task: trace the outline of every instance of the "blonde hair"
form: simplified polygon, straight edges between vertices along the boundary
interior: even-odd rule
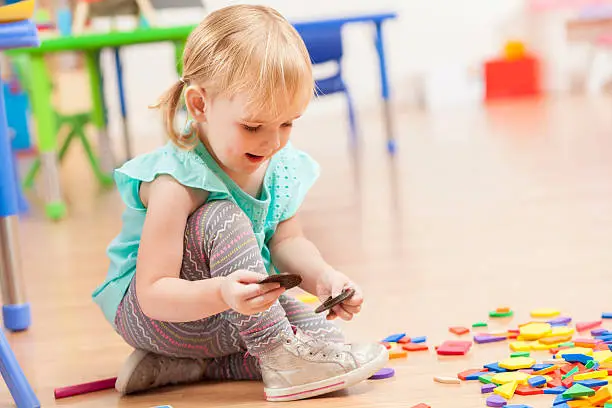
[[[239,93],[246,92],[248,96],[248,111],[255,116],[263,111],[275,118],[281,115],[284,109],[297,103],[307,104],[314,94],[314,83],[310,58],[304,42],[297,31],[280,13],[270,7],[251,5],[234,5],[217,10],[208,15],[188,37],[183,54],[183,75],[160,99],[153,107],[162,109],[165,126],[171,140],[180,146],[191,147],[192,134],[178,134],[174,125],[176,113],[180,104],[184,88],[191,84],[197,84],[205,89],[208,97],[222,95],[230,98]]]

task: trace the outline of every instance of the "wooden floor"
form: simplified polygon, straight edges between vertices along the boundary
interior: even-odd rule
[[[534,307],[558,307],[578,321],[598,318],[602,311],[612,311],[612,102],[611,98],[553,97],[545,100],[507,103],[481,109],[466,108],[432,114],[399,110],[396,125],[400,153],[391,161],[385,153],[382,123],[377,111],[361,115],[363,138],[360,152],[348,154],[343,116],[332,116],[324,121],[305,118],[295,129],[295,144],[309,151],[322,164],[323,174],[303,208],[307,231],[329,261],[361,283],[366,293],[365,309],[355,321],[343,325],[350,340],[377,341],[391,333],[405,332],[412,336],[427,335],[431,346],[453,337],[447,327],[488,319],[488,311],[504,304],[516,311],[514,319],[490,322],[491,329],[513,327],[529,318],[528,312]],[[33,310],[33,326],[27,332],[9,335],[10,342],[44,406],[87,407],[148,407],[170,403],[175,408],[208,406],[225,407],[275,405],[263,401],[261,383],[200,384],[121,399],[112,390],[59,401],[53,399],[53,388],[113,376],[131,350],[115,335],[89,297],[106,272],[105,247],[119,229],[122,206],[116,192],[98,189],[76,148],[64,166],[62,175],[71,216],[57,225],[46,221],[32,197],[33,213],[21,223],[24,274]],[[432,375],[449,375],[509,356],[508,343],[475,346],[467,357],[440,359],[433,352],[408,355],[407,359],[391,361],[397,375],[389,380],[359,384],[347,392],[293,404],[302,407],[409,407],[423,401],[436,408],[471,408],[485,405],[477,384],[443,385],[433,383]],[[551,407],[552,396],[514,397],[513,403],[528,403],[535,407]],[[140,137],[137,147],[141,152],[160,139]],[[11,396],[3,389],[0,393],[0,406],[11,406]],[[546,352],[536,352],[537,358],[550,358]]]

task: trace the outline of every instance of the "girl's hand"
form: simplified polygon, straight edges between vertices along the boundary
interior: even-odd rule
[[[257,284],[266,277],[262,274],[245,270],[238,270],[225,277],[221,287],[221,294],[223,299],[228,306],[239,313],[246,315],[250,315],[264,311],[271,307],[272,305],[285,290],[279,283],[273,283]]]
[[[321,301],[325,301],[329,296],[336,297],[346,288],[353,288],[355,292],[353,296],[332,308],[327,315],[327,320],[332,320],[338,317],[344,320],[348,321],[352,319],[354,315],[360,312],[363,301],[363,295],[361,290],[358,285],[353,282],[344,274],[335,270],[330,269],[321,276],[317,282],[316,289],[316,295]]]

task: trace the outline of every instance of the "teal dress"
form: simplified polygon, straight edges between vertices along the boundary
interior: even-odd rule
[[[135,274],[139,246],[146,210],[139,197],[139,189],[142,182],[149,182],[162,174],[169,175],[185,186],[210,192],[207,201],[218,200],[228,200],[238,205],[251,221],[266,269],[270,273],[276,272],[271,260],[268,244],[279,223],[290,218],[296,213],[308,191],[319,175],[319,166],[310,156],[289,144],[273,157],[266,172],[260,196],[256,198],[244,192],[220,167],[201,142],[193,150],[184,150],[170,142],[154,151],[137,157],[126,163],[114,173],[115,181],[120,195],[126,206],[122,218],[122,229],[108,246],[107,253],[110,260],[110,264],[105,281],[93,291],[93,300],[102,310],[106,319],[114,326],[117,310]]]

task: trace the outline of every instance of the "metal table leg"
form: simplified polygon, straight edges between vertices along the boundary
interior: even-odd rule
[[[377,21],[375,24],[376,29],[375,40],[375,44],[378,56],[379,64],[381,87],[381,95],[383,99],[383,112],[385,121],[387,140],[387,149],[391,154],[395,153],[396,147],[396,141],[393,132],[392,107],[391,107],[389,90],[388,77],[384,47],[382,28],[382,21]]]

